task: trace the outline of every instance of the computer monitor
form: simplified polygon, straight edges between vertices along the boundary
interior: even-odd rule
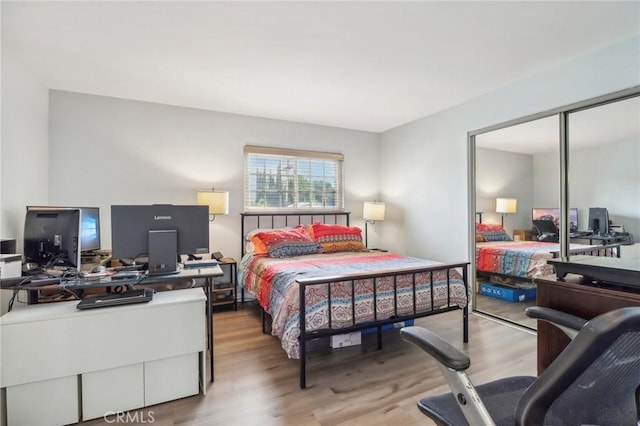
[[[539,235],[546,234],[551,234],[558,235],[558,229],[556,225],[552,221],[548,220],[533,220],[534,227]]]
[[[81,251],[84,252],[99,250],[101,249],[100,226],[100,215],[99,208],[95,207],[81,207]]]
[[[589,219],[588,226],[591,231],[595,234],[599,234],[601,235],[609,233],[609,223],[608,210],[605,208],[597,207],[589,208]]]
[[[98,250],[101,248],[100,226],[100,212],[98,207],[76,207],[54,206],[27,206],[27,211],[36,210],[81,209],[81,224],[80,247],[80,252],[88,252]]]
[[[560,216],[560,208],[532,208],[532,220],[545,220],[552,221],[557,229],[559,228]],[[569,232],[576,232],[578,229],[578,208],[569,208]]]
[[[134,260],[144,257],[148,257],[148,266],[149,274],[168,274],[178,272],[177,265],[179,254],[201,254],[209,252],[209,220],[208,207],[200,205],[111,205],[112,257],[116,259],[127,259]]]
[[[66,208],[60,209],[48,208],[40,209],[32,208],[27,211],[25,219],[24,240],[24,252],[25,262],[37,264],[40,268],[48,268],[56,266],[63,266],[79,268],[80,262],[80,248],[79,244],[81,209]]]

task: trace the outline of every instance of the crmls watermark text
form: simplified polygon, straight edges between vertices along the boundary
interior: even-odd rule
[[[140,411],[127,412],[117,411],[107,411],[103,417],[106,423],[113,424],[151,424],[155,422],[154,413],[153,411],[146,411],[148,412]]]

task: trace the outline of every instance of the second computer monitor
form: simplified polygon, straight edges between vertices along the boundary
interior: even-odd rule
[[[532,208],[532,220],[545,220],[552,221],[557,228],[560,226],[560,208]],[[578,230],[578,208],[569,208],[569,228],[570,232],[574,232]]]
[[[609,234],[609,223],[608,210],[605,208],[597,207],[593,208],[589,208],[589,220],[588,227],[596,234]]]
[[[100,226],[100,212],[98,207],[81,207],[81,250],[84,252],[92,251],[101,249]]]
[[[81,214],[80,244],[79,248],[81,252],[89,252],[101,249],[100,220],[100,212],[99,207],[83,207],[61,206],[27,206],[27,212],[33,210],[41,211],[48,210],[79,209]]]
[[[81,209],[66,208],[56,209],[46,207],[42,209],[32,208],[27,211],[25,219],[24,238],[24,254],[26,262],[35,264],[41,268],[48,268],[60,266],[79,268],[80,264],[80,246],[79,242]]]
[[[112,242],[112,257],[116,259],[124,259],[135,260],[142,257],[148,257],[148,268],[150,274],[169,274],[177,271],[176,263],[179,255],[184,254],[200,254],[209,253],[209,220],[208,207],[200,205],[112,205],[111,210]]]

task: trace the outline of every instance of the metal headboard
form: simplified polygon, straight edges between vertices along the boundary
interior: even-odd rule
[[[241,217],[241,252],[243,257],[245,253],[245,238],[248,232],[255,229],[262,228],[272,229],[286,227],[293,227],[302,224],[311,224],[317,222],[332,224],[350,225],[350,212],[340,211],[305,211],[303,212],[246,212],[240,213]]]

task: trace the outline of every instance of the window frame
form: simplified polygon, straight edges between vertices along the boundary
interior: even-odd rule
[[[344,211],[344,154],[338,153],[270,147],[247,145],[244,148],[244,169],[243,173],[244,189],[243,199],[244,211],[248,212],[261,211],[282,211],[286,212],[309,211]],[[255,183],[252,189],[252,179],[257,175],[250,170],[253,161],[259,161],[261,157],[266,161],[287,161],[294,170],[293,174],[289,178],[297,176],[307,178],[308,182],[318,182],[318,175],[314,175],[313,168],[307,168],[308,173],[300,174],[300,164],[307,162],[322,162],[330,166],[335,174],[335,181],[330,182],[336,190],[327,192],[326,179],[320,179],[324,191],[322,195],[325,199],[334,194],[335,205],[314,205],[313,201],[309,201],[309,206],[304,206],[300,196],[303,190],[299,187],[300,179],[291,179],[293,186],[292,194],[287,191],[287,197],[293,196],[293,206],[278,206],[252,205],[256,203],[250,199],[255,192]],[[313,185],[309,186],[308,200],[314,199]],[[273,191],[282,197],[281,191]]]

